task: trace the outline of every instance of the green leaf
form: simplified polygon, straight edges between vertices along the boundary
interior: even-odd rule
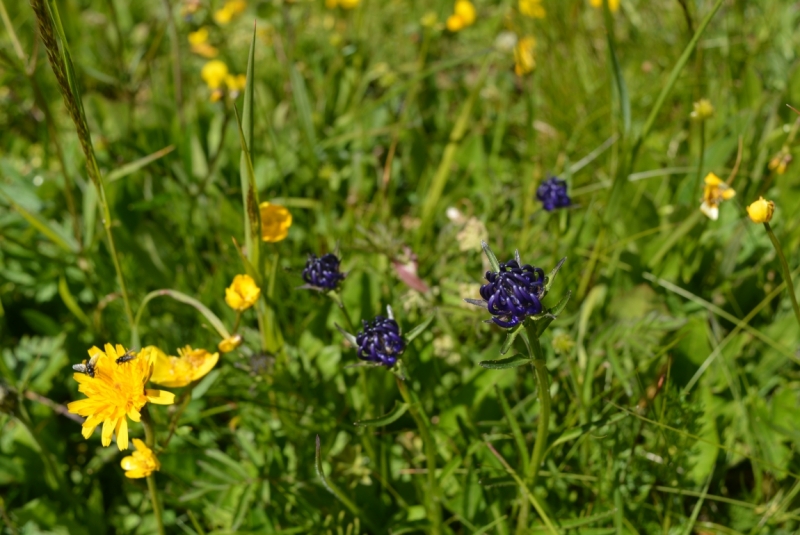
[[[348,497],[344,495],[338,487],[327,479],[322,466],[321,455],[321,443],[319,435],[316,435],[315,467],[317,474],[325,488],[332,494],[355,516],[361,519],[371,528],[376,531],[379,531],[369,518],[364,515],[361,511]]]
[[[520,460],[520,472],[528,474],[528,451],[526,442],[524,436],[517,420],[512,411],[510,406],[501,389],[496,383],[495,386],[496,393],[505,417],[511,429],[517,447]]]
[[[153,299],[160,296],[167,296],[178,301],[189,305],[193,307],[201,313],[217,331],[222,338],[227,338],[231,335],[220,319],[209,309],[199,301],[187,295],[177,291],[169,289],[162,289],[153,291],[146,295],[142,302],[136,315],[135,321],[136,327],[140,322],[141,316],[149,302]]]
[[[532,361],[532,359],[521,354],[516,354],[505,359],[481,361],[479,365],[484,368],[489,369],[507,369],[522,366]]]
[[[312,156],[316,147],[317,143],[312,116],[312,110],[305,82],[294,64],[290,68],[290,81],[296,109],[298,114],[303,131],[312,150]]]
[[[209,457],[228,467],[234,472],[240,476],[243,481],[249,480],[251,477],[241,464],[220,450],[212,449],[208,449],[203,453]]]
[[[115,181],[130,175],[168,154],[175,149],[175,145],[169,145],[163,149],[124,165],[108,173],[105,179],[109,182]]]
[[[340,326],[336,323],[334,323],[335,326],[348,342],[354,347],[358,347],[356,337],[352,334],[346,331]]]
[[[201,399],[213,384],[221,373],[221,369],[217,368],[206,375],[194,388],[191,395],[193,400]]]
[[[523,328],[523,324],[519,324],[507,332],[506,340],[500,350],[500,355],[505,355],[509,351],[513,344],[516,338]]]
[[[71,292],[64,276],[61,276],[59,280],[58,289],[60,296],[67,307],[84,325],[88,326],[92,325],[89,319],[80,307]]]
[[[425,331],[425,330],[435,318],[435,314],[431,314],[420,324],[415,327],[408,332],[404,337],[407,344],[409,344],[417,337]]]
[[[361,420],[354,423],[355,427],[373,427],[384,426],[392,423],[399,419],[408,409],[408,404],[396,401],[395,405],[391,411],[383,416],[373,419],[365,420]]]
[[[496,257],[486,242],[482,241],[481,244],[482,248],[490,263],[493,272],[499,272],[500,268],[499,263]]]
[[[47,222],[38,215],[31,212],[15,202],[4,190],[0,189],[0,193],[12,207],[15,210],[32,226],[64,251],[72,253],[77,252],[77,244],[71,244],[64,238]]]
[[[551,271],[548,275],[546,279],[545,288],[545,294],[549,293],[552,285],[559,271],[568,258],[564,256],[558,263]]]
[[[241,119],[234,105],[242,151],[240,159],[240,177],[245,215],[244,225],[245,229],[245,244],[247,255],[253,266],[259,269],[260,244],[260,220],[258,196],[255,180],[251,152],[253,146],[254,88],[254,53],[256,42],[256,29],[254,25],[252,39],[248,57],[247,76],[243,99],[244,99]]]
[[[571,291],[568,291],[566,295],[553,307],[549,309],[547,315],[546,315],[536,322],[536,328],[537,336],[540,336],[558,316],[566,306],[571,297]]]

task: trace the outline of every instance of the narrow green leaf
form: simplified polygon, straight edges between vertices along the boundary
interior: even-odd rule
[[[524,436],[517,420],[512,411],[510,406],[501,389],[496,383],[495,386],[496,393],[505,417],[511,429],[517,447],[521,465],[520,472],[528,474],[528,462],[529,455],[526,442]]]
[[[435,318],[435,314],[431,314],[420,324],[415,327],[408,332],[404,337],[407,344],[409,344],[417,337],[425,331],[425,330]]]
[[[201,399],[206,393],[217,379],[221,373],[221,369],[218,368],[213,370],[204,377],[202,379],[193,389],[191,395],[193,400]]]
[[[571,291],[568,291],[566,295],[552,308],[548,309],[548,315],[536,322],[536,328],[537,336],[540,336],[558,316],[566,306],[571,297]]]
[[[481,244],[482,248],[490,263],[493,272],[499,272],[500,268],[499,263],[496,257],[486,242],[482,241]]]
[[[391,411],[383,416],[373,419],[365,420],[361,420],[354,423],[355,427],[364,427],[368,426],[373,427],[384,426],[392,423],[399,419],[408,410],[408,406],[407,404],[396,401],[395,405]]]
[[[67,252],[73,253],[77,252],[77,244],[72,245],[55,230],[43,219],[37,214],[32,213],[15,202],[7,193],[0,189],[0,192],[13,209],[17,211],[28,223],[40,232],[56,245]]]
[[[112,182],[130,175],[175,150],[175,145],[169,145],[163,149],[124,165],[108,173],[106,177],[108,182]]]
[[[83,311],[78,304],[71,292],[64,276],[61,276],[59,280],[58,289],[60,296],[67,307],[85,326],[90,326],[91,323],[88,317]]]
[[[260,268],[260,220],[258,196],[255,180],[251,152],[253,146],[254,88],[255,73],[254,59],[256,40],[256,29],[254,25],[252,39],[248,57],[247,76],[243,99],[244,99],[241,119],[234,105],[242,150],[240,158],[240,177],[245,215],[244,225],[245,229],[245,244],[247,255],[253,266]]]
[[[251,477],[241,464],[241,463],[235,460],[220,450],[214,449],[208,449],[203,453],[207,456],[226,466],[241,477],[243,481],[249,480]]]
[[[317,143],[316,136],[312,116],[312,110],[305,82],[294,64],[290,68],[290,81],[296,109],[305,135],[314,155]]]
[[[379,531],[370,519],[364,515],[361,511],[348,497],[344,495],[338,487],[327,479],[323,470],[321,458],[321,443],[319,435],[316,436],[315,467],[317,474],[325,488],[332,494],[356,517],[363,520],[372,530]]]
[[[336,323],[333,323],[337,329],[354,348],[358,346],[356,339],[354,335],[348,332]]]
[[[505,359],[481,361],[479,365],[484,368],[489,369],[507,369],[522,366],[532,361],[532,359],[521,354],[516,354]]]
[[[561,444],[578,438],[583,435],[601,427],[612,425],[626,417],[627,413],[617,413],[610,417],[594,421],[580,426],[565,430],[565,431],[549,444],[548,449],[544,456],[546,456],[551,449]]]
[[[249,513],[255,497],[255,491],[258,486],[257,482],[252,484],[247,485],[238,503],[233,522],[230,529],[232,533],[238,533],[241,525]]]
[[[234,477],[233,478],[231,473],[203,460],[197,460],[197,464],[204,472],[220,481],[233,485],[240,483],[242,482]]]
[[[549,292],[556,277],[559,271],[568,258],[564,256],[558,263],[551,271],[548,275],[546,279],[545,288],[545,294]]]
[[[218,332],[222,338],[227,338],[231,335],[220,319],[209,309],[199,301],[187,295],[177,291],[168,289],[160,289],[149,293],[143,299],[135,318],[135,324],[138,326],[141,316],[147,305],[153,299],[160,296],[167,296],[173,299],[191,306],[200,312]]]
[[[523,328],[523,324],[519,324],[507,332],[506,340],[500,350],[500,355],[505,355],[510,349],[513,345],[516,338]]]

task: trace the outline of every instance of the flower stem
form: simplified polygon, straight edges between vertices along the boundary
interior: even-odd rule
[[[441,511],[439,506],[438,485],[436,477],[436,448],[429,431],[426,417],[415,394],[409,391],[405,381],[398,378],[396,380],[398,388],[405,403],[409,406],[409,410],[417,425],[423,442],[426,459],[428,484],[425,489],[426,498],[425,502],[428,509],[428,519],[431,524],[430,535],[442,535],[442,525]]]
[[[779,242],[772,229],[769,223],[765,222],[764,226],[773,245],[779,257],[783,273],[783,275],[792,304],[795,315],[799,326],[800,324],[800,306],[798,306],[794,285],[792,280],[791,271],[788,264]]]
[[[529,353],[533,361],[533,365],[537,380],[539,394],[540,410],[535,441],[528,467],[528,472],[525,476],[525,483],[532,493],[541,465],[544,459],[549,431],[549,424],[551,407],[548,374],[544,357],[538,337],[536,326],[533,322],[526,321],[525,326],[529,341]],[[529,505],[527,499],[521,505],[517,521],[517,534],[527,533],[528,528],[528,519]]]
[[[165,535],[161,509],[159,504],[158,495],[154,474],[151,474],[146,477],[151,502],[159,535]],[[141,421],[143,425],[145,433],[145,443],[151,449],[155,450],[155,434],[152,421],[146,406],[141,410]]]
[[[696,178],[692,202],[694,202],[694,198],[698,198],[701,190],[702,176],[705,147],[705,120],[701,120],[699,125],[700,131],[700,147]]]

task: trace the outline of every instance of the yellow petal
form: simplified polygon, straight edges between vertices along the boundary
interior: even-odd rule
[[[118,422],[116,430],[116,440],[118,447],[120,451],[128,449],[128,426],[126,418],[122,417]]]
[[[132,421],[136,422],[140,422],[141,420],[141,415],[139,411],[135,408],[133,407],[128,411],[127,415]]]
[[[85,426],[85,424],[82,428],[82,434],[84,438],[88,440],[91,436],[96,428],[96,425],[92,426]]]
[[[704,181],[706,185],[713,186],[717,186],[723,184],[723,182],[716,174],[712,173],[708,173],[705,178]]]
[[[136,450],[139,451],[144,451],[148,449],[148,448],[145,443],[141,439],[137,438],[133,438],[132,441]]]
[[[113,420],[109,419],[106,419],[103,424],[101,435],[101,441],[103,446],[106,447],[110,445],[115,426]]]
[[[175,396],[173,393],[162,390],[148,389],[145,391],[148,401],[155,404],[169,405],[174,403]]]
[[[721,195],[724,200],[729,200],[734,197],[735,197],[736,193],[733,189],[729,188],[728,188],[721,190]]]

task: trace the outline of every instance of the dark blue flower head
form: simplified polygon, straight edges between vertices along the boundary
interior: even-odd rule
[[[519,260],[513,260],[500,264],[497,272],[488,271],[485,276],[488,283],[480,287],[480,294],[486,302],[486,307],[493,316],[492,321],[498,325],[505,328],[515,327],[524,321],[525,317],[540,314],[543,310],[541,300],[545,292],[545,276],[543,270],[527,264],[520,266]]]
[[[567,193],[566,182],[553,176],[546,180],[538,187],[536,195],[537,199],[543,203],[545,210],[551,211],[557,208],[563,208],[571,205],[571,200]]]
[[[399,331],[399,326],[394,319],[377,316],[371,323],[362,319],[363,329],[356,336],[356,342],[358,349],[358,359],[380,364],[389,367],[393,367],[405,349],[406,343]]]
[[[310,253],[302,274],[303,279],[308,286],[323,291],[328,291],[335,290],[346,275],[339,271],[340,265],[340,261],[338,257],[330,252],[320,257]]]

